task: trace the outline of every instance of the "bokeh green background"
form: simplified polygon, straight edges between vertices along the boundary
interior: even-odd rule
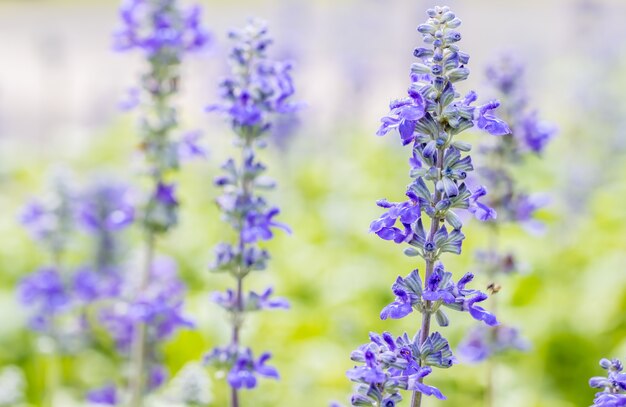
[[[200,359],[206,350],[227,340],[225,315],[208,300],[208,292],[229,286],[229,278],[207,272],[213,246],[228,233],[213,203],[218,191],[210,183],[220,164],[232,151],[228,129],[220,120],[202,114],[202,107],[216,98],[215,83],[224,70],[225,28],[242,24],[249,15],[267,17],[275,33],[277,54],[294,58],[299,99],[307,103],[292,137],[281,148],[269,148],[264,157],[280,187],[269,198],[282,207],[282,219],[294,228],[293,236],[281,234],[267,246],[273,257],[269,271],[249,278],[249,287],[262,288],[269,284],[293,302],[291,311],[258,313],[247,319],[242,339],[256,350],[272,350],[282,381],[263,381],[257,390],[242,395],[245,406],[323,406],[334,400],[345,403],[352,388],[344,373],[351,367],[349,352],[367,340],[368,331],[415,332],[417,317],[380,322],[379,310],[391,300],[390,283],[420,264],[402,255],[400,248],[367,233],[369,222],[380,213],[374,203],[378,198],[400,199],[407,181],[407,152],[394,136],[374,137],[377,119],[386,112],[387,100],[403,95],[413,48],[421,41],[415,31],[429,2],[341,1],[204,1],[205,21],[216,33],[217,47],[187,65],[181,109],[187,126],[203,128],[211,152],[208,161],[187,165],[179,176],[182,210],[180,227],[159,244],[159,252],[175,257],[189,289],[186,311],[197,321],[197,329],[181,332],[164,346],[168,366],[174,375],[187,361]],[[512,52],[527,64],[528,95],[546,118],[559,125],[560,133],[541,158],[527,159],[515,174],[526,189],[551,195],[550,204],[538,214],[548,227],[543,235],[530,235],[520,227],[508,226],[500,236],[500,245],[515,252],[527,267],[523,274],[509,277],[501,294],[500,319],[520,327],[532,344],[532,351],[505,355],[497,361],[498,406],[569,407],[590,405],[594,391],[587,386],[589,376],[600,374],[599,357],[626,357],[626,102],[626,55],[620,18],[626,17],[626,6],[619,1],[493,1],[450,2],[464,22],[465,48],[472,56],[473,75],[467,86],[482,92],[482,69],[501,51]],[[0,48],[3,56],[0,71],[0,365],[22,367],[28,382],[25,406],[41,406],[51,365],[36,335],[26,328],[27,313],[16,303],[14,288],[18,280],[48,260],[15,221],[20,207],[30,197],[44,191],[51,169],[60,165],[74,170],[78,184],[87,182],[94,173],[104,171],[128,180],[140,180],[133,165],[135,116],[114,111],[116,100],[141,70],[141,62],[134,56],[113,55],[108,35],[115,24],[116,1],[0,1]],[[94,349],[57,361],[58,385],[53,399],[59,407],[78,406],[85,390],[119,374],[119,366],[103,352]],[[486,366],[461,365],[432,375],[432,381],[449,397],[447,402],[428,400],[427,406],[482,406]],[[480,271],[472,252],[486,243],[485,228],[471,220],[464,230],[467,237],[461,257],[448,256],[447,266],[458,277],[468,270]],[[455,346],[472,322],[458,313],[444,332]],[[214,406],[227,406],[224,382],[213,374]],[[132,233],[126,245],[129,258],[142,248]],[[85,245],[78,238],[72,257],[78,263]],[[488,135],[472,134],[475,144]]]

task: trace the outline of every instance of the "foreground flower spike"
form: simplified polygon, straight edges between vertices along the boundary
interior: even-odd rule
[[[155,308],[167,306],[152,298],[150,279],[157,239],[177,224],[179,202],[176,195],[176,186],[171,177],[178,168],[181,158],[200,153],[195,146],[197,136],[179,135],[175,138],[178,124],[177,113],[172,100],[178,93],[180,81],[180,65],[186,53],[199,50],[209,41],[209,35],[200,23],[200,9],[197,5],[185,10],[181,8],[177,0],[126,0],[119,11],[123,27],[115,34],[115,47],[119,50],[140,50],[150,67],[142,77],[141,91],[132,90],[132,103],[125,103],[127,108],[137,105],[142,106],[141,133],[141,150],[145,158],[150,185],[141,218],[147,247],[146,265],[139,273],[135,296],[136,301],[146,306],[151,305],[150,312],[159,313]],[[137,407],[143,405],[144,394],[150,386],[162,381],[161,369],[150,368],[145,358],[154,353],[154,349],[148,349],[147,345],[156,346],[156,342],[149,339],[153,329],[149,326],[153,321],[148,318],[137,322],[137,327],[132,329],[130,393],[130,406]]]
[[[399,277],[392,287],[396,299],[381,311],[381,319],[400,318],[416,313],[421,318],[421,327],[411,340],[406,333],[395,340],[390,334],[371,335],[371,342],[353,353],[352,359],[363,364],[349,371],[348,377],[359,384],[351,402],[356,406],[394,406],[401,401],[400,389],[412,391],[411,406],[422,406],[422,395],[445,398],[439,390],[422,382],[434,368],[447,368],[456,363],[447,341],[439,332],[431,332],[431,319],[434,315],[438,325],[444,327],[450,322],[443,308],[467,312],[474,318],[489,326],[497,325],[497,318],[477,304],[486,300],[488,295],[466,287],[474,276],[468,273],[456,281],[439,260],[444,253],[460,254],[464,236],[461,230],[463,224],[458,212],[464,209],[482,221],[496,218],[496,211],[479,200],[487,193],[483,187],[471,188],[465,181],[473,167],[471,157],[465,154],[472,148],[468,143],[458,140],[458,135],[475,126],[495,136],[510,134],[509,126],[493,113],[500,103],[492,101],[480,106],[474,106],[477,96],[473,91],[462,97],[455,91],[455,84],[467,78],[469,56],[457,47],[462,35],[456,30],[462,23],[447,6],[428,10],[429,20],[417,28],[429,48],[416,48],[413,55],[419,60],[411,66],[411,82],[407,97],[391,102],[389,114],[383,118],[378,134],[382,136],[395,129],[399,134],[402,144],[411,146],[410,175],[413,180],[406,189],[406,201],[397,203],[381,200],[377,204],[387,211],[370,225],[370,230],[383,239],[407,246],[403,252],[408,256],[419,256],[425,260],[424,274],[415,270],[405,278]]]
[[[264,23],[252,20],[243,30],[231,32],[229,36],[235,43],[230,54],[232,75],[222,81],[222,103],[208,107],[208,111],[219,111],[227,117],[236,136],[235,144],[240,150],[240,160],[228,159],[222,166],[224,174],[215,178],[215,185],[223,189],[223,193],[216,201],[226,220],[236,232],[237,240],[236,244],[220,243],[216,248],[216,258],[211,267],[215,271],[228,272],[235,280],[235,288],[222,293],[214,293],[212,299],[228,312],[232,326],[231,342],[227,346],[213,349],[205,358],[206,362],[228,371],[226,377],[231,389],[231,407],[239,406],[239,390],[255,388],[259,377],[278,379],[278,371],[265,363],[271,358],[270,353],[264,353],[258,358],[253,356],[252,350],[241,345],[240,333],[246,312],[267,309],[284,309],[289,307],[287,300],[271,296],[274,292],[269,288],[261,292],[244,291],[244,280],[251,272],[265,269],[269,258],[268,252],[259,247],[259,243],[273,238],[276,228],[289,232],[289,228],[275,219],[279,213],[278,208],[269,205],[259,192],[273,187],[274,183],[261,176],[267,168],[258,159],[256,150],[265,146],[264,139],[271,127],[273,115],[293,112],[298,106],[289,101],[294,92],[290,71],[291,64],[269,60],[267,50],[271,43]]]
[[[596,393],[592,407],[617,407],[626,406],[626,375],[623,371],[623,366],[620,360],[616,359],[609,360],[603,358],[600,362],[600,366],[608,372],[607,377],[592,377],[589,381],[590,387],[595,388],[602,389],[602,391]]]
[[[505,55],[489,66],[486,73],[488,81],[502,102],[504,117],[512,126],[510,132],[500,137],[492,138],[481,144],[480,149],[482,155],[478,158],[485,164],[479,168],[475,182],[486,185],[489,190],[489,196],[485,198],[486,203],[497,211],[499,215],[497,219],[492,219],[486,224],[489,237],[489,247],[478,252],[477,259],[480,269],[489,279],[488,289],[492,295],[491,308],[495,310],[497,306],[497,293],[503,288],[502,278],[519,270],[518,262],[513,253],[507,252],[497,246],[501,229],[504,224],[518,223],[531,231],[541,231],[542,225],[533,217],[534,213],[542,204],[542,199],[530,195],[520,188],[513,174],[515,167],[530,156],[539,156],[556,133],[556,127],[552,125],[538,120],[538,112],[529,108],[528,101],[523,82],[524,67],[512,57]],[[463,341],[459,348],[460,358],[470,362],[479,362],[509,350],[527,350],[529,346],[516,328],[505,326],[492,327],[476,326]],[[493,361],[487,364],[489,378],[486,391],[486,405],[498,405],[495,399],[497,386],[494,384],[497,378]]]

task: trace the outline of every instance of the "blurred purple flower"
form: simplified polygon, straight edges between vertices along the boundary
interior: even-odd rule
[[[156,389],[162,386],[166,382],[168,375],[165,367],[160,365],[155,365],[150,368],[148,376],[148,388],[152,390]]]
[[[244,388],[249,389],[255,388],[257,384],[257,376],[261,376],[274,379],[279,379],[278,371],[273,367],[267,365],[266,362],[271,358],[271,354],[266,352],[261,355],[258,360],[255,360],[251,350],[248,348],[239,354],[232,368],[228,374],[227,379],[230,386],[236,389],[240,389]]]
[[[280,210],[277,208],[271,208],[266,213],[250,212],[247,214],[241,233],[243,242],[248,243],[254,243],[261,240],[270,240],[273,236],[272,228],[278,228],[283,230],[288,233],[291,233],[291,229],[286,225],[282,223],[274,221],[273,218],[279,214]]]
[[[519,135],[515,135],[520,138],[526,148],[535,153],[542,153],[549,141],[558,133],[558,129],[555,125],[539,120],[538,113],[536,110],[520,118],[519,127]]]
[[[74,275],[72,289],[77,298],[85,302],[92,302],[101,298],[105,298],[116,297],[121,292],[122,278],[115,270],[109,270],[105,273],[95,271],[89,268],[80,268]]]
[[[530,344],[521,337],[520,333],[516,328],[504,325],[493,327],[488,327],[479,325],[471,330],[459,346],[458,353],[462,360],[471,363],[477,363],[487,359],[494,355],[510,350],[526,351],[530,348]]]
[[[127,89],[126,93],[123,97],[118,103],[118,108],[123,111],[129,111],[137,107],[141,102],[141,89],[135,87]]]
[[[206,148],[200,145],[199,141],[203,137],[203,133],[197,130],[188,132],[183,135],[178,145],[178,155],[181,160],[187,160],[197,158],[206,158],[208,154]]]
[[[65,286],[61,276],[55,268],[47,267],[39,270],[22,279],[18,285],[18,294],[20,302],[26,307],[34,309],[34,313],[30,320],[31,327],[36,330],[41,331],[46,330],[52,318],[67,307],[70,302],[70,298],[69,293]]]
[[[110,182],[106,182],[98,181],[96,186],[87,191],[82,197],[79,206],[79,214],[82,225],[88,230],[92,232],[111,231],[118,231],[130,225],[134,220],[135,212],[130,189],[123,185]]]
[[[126,0],[120,9],[120,15],[123,26],[114,35],[114,48],[121,51],[136,48],[141,49],[151,56],[159,54],[171,54],[172,58],[176,58],[182,52],[199,50],[210,41],[211,37],[207,30],[200,23],[201,10],[199,6],[192,6],[189,10],[182,11],[176,6],[177,0]]]
[[[188,318],[183,315],[183,301],[185,290],[183,283],[178,279],[175,263],[165,258],[158,258],[154,263],[148,280],[148,284],[139,295],[129,300],[121,299],[102,311],[101,320],[106,327],[120,349],[127,350],[130,345],[138,322],[146,324],[150,341],[161,341],[167,339],[177,330],[181,328],[191,328],[195,325]],[[126,279],[124,290],[134,294],[136,282]]]
[[[177,206],[178,202],[176,196],[176,184],[168,184],[159,182],[156,189],[155,196],[156,201],[166,206]]]
[[[88,402],[99,405],[105,405],[114,406],[118,405],[119,399],[118,400],[117,390],[114,385],[108,385],[101,388],[92,390],[88,393],[86,398]]]

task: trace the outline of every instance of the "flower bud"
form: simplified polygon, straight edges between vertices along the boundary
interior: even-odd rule
[[[468,78],[470,72],[469,69],[465,68],[457,68],[450,70],[448,73],[448,79],[453,83],[465,80]]]
[[[459,18],[455,18],[448,22],[447,21],[447,26],[450,28],[456,28],[460,26],[461,25],[461,21]]]
[[[433,25],[429,24],[422,24],[417,27],[418,32],[419,32],[423,34],[434,34],[436,30],[436,29]]]
[[[413,55],[417,58],[425,58],[429,57],[433,55],[433,51],[429,49],[421,47],[419,47],[414,50]]]
[[[411,73],[413,74],[417,74],[421,75],[425,74],[429,74],[431,73],[431,69],[426,65],[421,63],[413,63],[411,66]]]
[[[351,404],[354,406],[373,406],[373,402],[367,397],[360,394],[354,394],[351,399]]]
[[[444,13],[441,18],[441,21],[445,23],[450,21],[454,19],[455,18],[455,14],[453,12],[447,11],[449,12]]]
[[[445,41],[448,43],[453,43],[457,42],[461,40],[461,35],[459,32],[455,31],[449,31],[445,36]]]
[[[448,326],[449,324],[449,320],[447,316],[443,310],[439,309],[440,310],[437,310],[435,314],[436,320],[439,326],[444,327]]]

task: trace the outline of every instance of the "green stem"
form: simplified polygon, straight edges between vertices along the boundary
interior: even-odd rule
[[[240,345],[240,332],[243,320],[244,303],[243,280],[247,273],[243,264],[243,254],[245,250],[245,243],[243,239],[242,232],[245,220],[244,214],[239,224],[239,229],[238,246],[240,254],[242,257],[241,263],[238,268],[236,277],[237,281],[236,294],[236,309],[233,315],[233,322],[231,342],[231,347],[236,351]],[[245,171],[244,169],[247,151],[252,147],[252,138],[250,134],[244,134],[244,144],[242,148],[241,165],[241,169],[240,173],[242,177],[241,182],[241,186],[244,200],[252,194],[250,182],[244,178]],[[240,407],[238,390],[231,386],[231,407]]]
[[[431,302],[426,300],[425,306],[425,310],[422,314],[422,320],[420,332],[419,343],[420,347],[426,341],[430,333],[431,314],[430,312]],[[433,204],[433,207],[441,200],[442,196],[441,192],[437,189],[436,184],[441,179],[443,167],[444,148],[439,148],[437,155],[437,180],[435,180],[435,196]],[[424,277],[424,288],[433,272],[435,260],[434,258],[426,259],[426,269]],[[431,239],[435,234],[439,228],[440,223],[440,219],[434,216],[431,220],[430,230],[428,238]],[[414,391],[412,395],[411,406],[414,407],[420,407],[422,400],[422,392]],[[423,383],[423,378],[420,378],[418,382]]]

